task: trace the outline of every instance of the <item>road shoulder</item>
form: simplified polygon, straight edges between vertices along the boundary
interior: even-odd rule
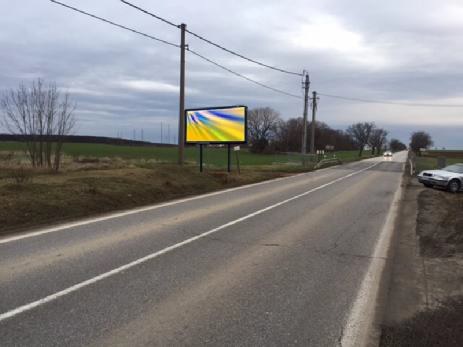
[[[396,346],[405,345],[409,341],[419,341],[423,334],[428,334],[427,340],[431,341],[433,336],[442,333],[442,328],[430,323],[443,316],[448,317],[459,315],[463,316],[463,312],[447,312],[448,300],[454,300],[463,296],[463,255],[461,251],[461,236],[458,240],[458,233],[452,232],[461,221],[448,211],[448,207],[452,207],[451,201],[463,202],[461,194],[453,195],[444,191],[424,188],[412,177],[408,175],[404,178],[405,185],[402,208],[398,217],[394,251],[389,274],[390,279],[385,291],[385,302],[382,319],[383,325],[383,333],[380,346]],[[453,248],[441,242],[448,233],[456,240]],[[450,338],[462,339],[460,335],[454,335]],[[448,324],[449,336],[454,333]],[[449,249],[453,249],[453,253],[449,254]],[[456,307],[462,306],[451,304]]]

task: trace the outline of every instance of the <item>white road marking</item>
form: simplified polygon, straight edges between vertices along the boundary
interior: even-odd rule
[[[256,216],[280,206],[300,198],[329,186],[377,166],[382,162],[378,162],[365,168],[354,172],[294,196],[239,218],[200,234],[146,256],[102,274],[77,284],[33,302],[16,308],[0,315],[0,322],[24,312],[28,311],[52,301],[109,277],[151,260],[176,249],[231,226]]]
[[[252,187],[288,179],[311,173],[311,172],[306,172],[290,176],[282,177],[264,181],[241,186],[227,189],[204,194],[182,199],[174,200],[169,202],[152,205],[140,208],[133,209],[121,212],[111,213],[111,214],[99,217],[82,220],[77,222],[67,223],[53,227],[39,230],[34,232],[30,232],[11,237],[0,239],[0,244],[3,244],[28,238],[64,230],[86,225],[111,219],[123,217],[125,216],[158,209],[204,198]],[[318,172],[322,170],[317,170]]]
[[[369,345],[370,339],[370,334],[372,334],[374,326],[377,297],[379,293],[380,283],[387,260],[388,251],[391,245],[391,241],[394,230],[394,226],[399,206],[402,193],[402,177],[399,181],[399,186],[394,195],[388,213],[387,217],[375,246],[373,255],[367,271],[363,279],[355,300],[350,311],[348,318],[344,327],[341,342],[341,347],[359,347]]]

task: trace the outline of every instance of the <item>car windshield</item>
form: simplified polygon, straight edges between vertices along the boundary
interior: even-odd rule
[[[456,173],[463,173],[463,165],[451,165],[444,168],[443,169],[443,170]]]

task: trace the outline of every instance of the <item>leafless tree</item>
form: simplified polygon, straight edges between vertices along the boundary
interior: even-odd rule
[[[26,151],[33,167],[46,167],[58,171],[60,167],[63,142],[65,136],[70,134],[75,125],[74,111],[76,106],[71,102],[69,93],[60,94],[55,83],[46,84],[39,78],[28,87],[22,84],[16,89],[12,89],[5,92],[0,99],[0,109],[2,113],[1,122],[10,133],[21,135],[26,145]]]
[[[346,132],[352,137],[356,144],[359,150],[359,156],[363,156],[362,155],[364,148],[369,142],[370,137],[371,133],[375,126],[374,123],[365,122],[361,123],[356,123],[349,126]]]
[[[371,132],[369,140],[369,144],[371,148],[372,152],[372,155],[374,155],[376,149],[376,154],[379,155],[383,147],[386,143],[386,141],[388,133],[386,130],[380,128],[376,128],[371,131]]]
[[[269,107],[264,107],[262,108],[256,108],[249,111],[248,118],[248,130],[249,140],[251,144],[251,149],[257,152],[261,152],[265,150],[266,147],[272,139],[274,135],[277,128],[280,117],[278,112],[273,109]]]

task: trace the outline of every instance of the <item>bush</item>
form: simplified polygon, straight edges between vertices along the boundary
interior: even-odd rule
[[[28,183],[32,181],[32,176],[31,171],[23,167],[18,167],[20,168],[14,169],[11,173],[11,177],[17,185]]]

